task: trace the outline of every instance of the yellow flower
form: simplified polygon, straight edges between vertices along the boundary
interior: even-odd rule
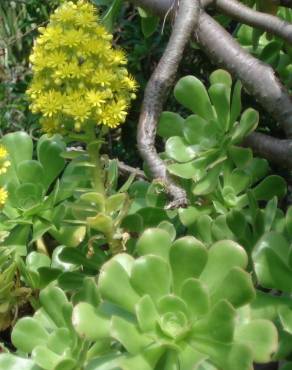
[[[106,100],[107,95],[106,92],[92,89],[87,92],[86,97],[87,100],[90,105],[96,107],[100,108],[102,104],[104,104]]]
[[[51,54],[44,58],[44,62],[50,67],[55,68],[59,66],[64,65],[67,61],[66,53],[56,50],[58,51],[53,51]]]
[[[95,84],[99,85],[102,87],[110,86],[112,81],[116,80],[114,74],[110,71],[109,71],[102,67],[101,67],[93,74],[91,82],[92,81]]]
[[[138,86],[137,82],[134,78],[134,77],[130,75],[125,77],[124,77],[123,81],[122,81],[125,87],[126,88],[132,90],[134,92],[136,92],[138,90]]]
[[[42,95],[42,96],[38,97],[37,106],[40,112],[42,112],[44,116],[53,117],[51,116],[57,113],[60,112],[63,106],[63,96],[60,92],[52,90],[50,90]]]
[[[51,19],[57,22],[64,23],[69,22],[67,23],[71,23],[75,21],[77,13],[77,9],[76,5],[73,4],[75,3],[70,2],[66,4],[65,3],[63,7],[59,7],[56,11],[51,17]]]
[[[101,115],[101,123],[108,126],[112,128],[117,127],[119,124],[124,122],[126,118],[128,106],[125,100],[122,99],[116,102],[113,102],[105,107],[105,108]]]
[[[4,174],[6,173],[8,168],[11,164],[11,163],[8,159],[9,154],[5,147],[2,145],[0,145],[0,175]]]
[[[8,197],[8,192],[4,189],[6,188],[0,187],[0,205],[2,208],[5,204]]]
[[[127,60],[125,52],[122,50],[111,50],[111,53],[108,53],[107,57],[108,61],[112,64],[124,65],[127,64]]]
[[[72,131],[85,131],[87,125],[97,124],[115,127],[124,122],[130,102],[135,96],[137,85],[133,77],[129,76],[125,66],[127,62],[126,56],[123,50],[113,48],[111,43],[112,37],[101,24],[95,7],[86,0],[64,1],[51,17],[48,26],[39,29],[41,34],[38,38],[30,58],[34,75],[27,93],[30,99],[30,107],[33,112],[43,114],[40,122],[44,131],[51,133],[59,133],[66,134]]]
[[[62,38],[62,44],[71,48],[78,46],[79,44],[86,43],[87,39],[87,35],[80,29],[76,29],[72,28],[63,33]]]
[[[75,99],[68,101],[64,108],[66,113],[71,116],[76,121],[80,123],[82,123],[89,118],[91,108],[90,107],[86,101],[80,97],[79,99]]]
[[[89,9],[84,9],[76,15],[76,23],[78,26],[85,27],[95,27],[96,25],[96,14],[95,10],[91,5],[91,8]]]
[[[42,27],[38,30],[43,34],[38,38],[37,43],[40,44],[46,44],[46,49],[53,48],[60,45],[59,44],[63,33],[63,29],[61,26],[57,25],[55,26],[49,26],[46,28]]]
[[[8,153],[6,149],[3,145],[0,145],[0,159],[6,158],[8,155]]]

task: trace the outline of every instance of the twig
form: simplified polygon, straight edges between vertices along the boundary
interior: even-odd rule
[[[289,169],[292,169],[292,140],[283,140],[276,138],[272,137],[268,135],[256,132],[247,137],[244,142],[244,146],[250,147],[256,153],[270,161],[270,162]]]
[[[215,7],[223,13],[243,23],[263,30],[278,36],[282,38],[287,42],[292,43],[292,24],[282,20],[275,16],[261,12],[259,12],[235,0],[216,0],[214,3]]]
[[[287,90],[281,83],[275,75],[274,71],[271,67],[255,58],[246,51],[233,39],[231,35],[214,20],[202,10],[200,18],[199,26],[196,34],[199,42],[203,49],[217,65],[221,65],[233,74],[237,78],[241,80],[243,84],[250,94],[254,96],[261,104],[280,124],[288,138],[292,138],[292,100]]]
[[[118,168],[121,175],[126,174],[124,175],[134,174],[137,179],[143,180],[147,180],[147,178],[145,174],[141,169],[132,167],[128,165],[121,161],[118,161]]]
[[[187,198],[186,193],[182,188],[177,185],[167,172],[167,167],[156,151],[155,144],[156,131],[158,120],[163,108],[163,104],[167,97],[168,92],[174,81],[178,66],[182,58],[184,49],[192,34],[193,30],[197,27],[200,11],[200,5],[198,1],[190,0],[181,0],[170,39],[164,53],[150,79],[146,87],[139,121],[137,138],[138,144],[138,148],[142,157],[149,166],[152,176],[156,179],[160,179],[166,187],[167,191],[173,199],[169,207],[182,207],[187,205]]]

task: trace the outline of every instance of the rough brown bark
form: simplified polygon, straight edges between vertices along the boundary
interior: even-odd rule
[[[217,0],[214,2],[214,6],[223,13],[245,24],[261,29],[270,33],[278,36],[282,38],[287,42],[292,43],[292,24],[284,21],[279,18],[272,15],[256,11],[235,0]]]
[[[251,55],[240,46],[232,36],[205,12],[201,12],[199,26],[196,34],[199,42],[203,49],[217,65],[222,66],[232,73],[235,77],[241,80],[244,86],[250,94],[254,96],[261,104],[279,123],[285,132],[288,138],[292,138],[292,100],[287,90],[281,83],[276,76],[274,70],[269,66]]]
[[[246,138],[243,144],[251,148],[255,154],[259,154],[271,162],[280,166],[292,169],[292,140],[282,140],[257,132],[256,132]]]
[[[159,156],[156,150],[155,145],[156,131],[158,120],[163,108],[163,104],[174,81],[177,70],[183,54],[184,49],[198,23],[200,10],[200,6],[199,1],[189,0],[180,0],[178,9],[171,36],[164,53],[149,81],[146,87],[140,116],[137,135],[138,148],[142,157],[149,167],[153,177],[160,180],[165,184],[167,192],[169,193],[173,200],[169,207],[177,207],[186,206],[187,202],[186,191],[177,185],[168,173],[165,163]]]

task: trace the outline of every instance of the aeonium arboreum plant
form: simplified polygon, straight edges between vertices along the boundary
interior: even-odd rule
[[[32,317],[25,317],[19,320],[13,329],[11,337],[13,345],[16,347],[17,351],[14,355],[8,353],[0,355],[0,368],[8,370],[18,369],[29,370],[79,370],[84,369],[91,357],[95,357],[104,350],[101,343],[94,347],[89,341],[79,337],[72,325],[72,314],[73,306],[61,289],[55,286],[50,286],[40,292],[40,307]],[[95,284],[92,279],[88,278],[84,280],[82,301],[97,305],[99,301]]]
[[[27,303],[31,293],[31,289],[24,286],[22,281],[18,272],[18,266],[16,260],[17,248],[11,246],[7,248],[3,247],[0,248],[0,284],[1,288],[0,293],[0,332],[8,328],[17,318],[19,310]]]
[[[41,123],[45,131],[56,133],[84,132],[90,127],[100,125],[107,127],[115,127],[124,122],[127,114],[127,109],[137,87],[135,80],[129,75],[125,66],[127,62],[125,54],[122,50],[113,49],[111,43],[112,37],[101,23],[94,6],[85,0],[80,0],[76,2],[66,1],[51,15],[49,24],[44,28],[39,29],[41,34],[37,39],[31,58],[34,75],[28,92],[31,102],[31,109],[42,114]]]
[[[76,217],[90,228],[103,234],[111,250],[115,252],[123,249],[119,229],[122,214],[126,212],[128,205],[126,194],[120,190],[120,194],[113,194],[108,182],[108,177],[105,168],[110,166],[108,158],[100,155],[104,143],[103,139],[109,128],[115,128],[125,121],[131,100],[135,98],[135,93],[137,86],[135,79],[129,74],[126,67],[127,61],[125,53],[121,50],[112,48],[112,36],[102,24],[93,5],[84,0],[79,0],[75,2],[67,1],[59,6],[51,17],[48,26],[40,29],[41,34],[37,39],[31,58],[34,76],[28,92],[32,111],[42,114],[40,122],[45,132],[63,134],[71,141],[77,141],[86,147],[86,152],[76,153],[81,155],[85,167],[90,168],[91,172],[92,188],[80,190],[80,198],[74,206],[72,218]]]
[[[194,183],[191,189],[194,195],[209,194],[215,187],[224,162],[228,160],[237,165],[250,157],[248,149],[237,150],[237,145],[256,128],[259,120],[258,112],[251,108],[247,109],[241,115],[241,85],[238,81],[232,89],[232,80],[227,71],[217,70],[210,75],[210,85],[208,92],[200,80],[192,76],[186,76],[179,80],[174,89],[174,94],[178,102],[194,113],[185,119],[178,114],[170,112],[164,112],[160,120],[158,134],[167,139],[165,149],[166,161],[168,158],[168,169],[170,173],[184,179],[192,179]]]
[[[212,366],[216,369],[233,370],[251,370],[253,362],[269,362],[272,353],[277,349],[277,333],[275,327],[269,320],[250,320],[249,303],[255,299],[255,292],[250,276],[245,270],[247,263],[247,254],[237,243],[226,240],[214,244],[209,250],[195,238],[187,236],[172,242],[170,235],[163,229],[149,229],[142,234],[137,244],[137,252],[139,256],[136,260],[128,254],[118,254],[104,265],[99,276],[98,287],[102,302],[98,309],[87,303],[80,302],[73,310],[73,324],[78,333],[89,340],[100,340],[101,328],[107,328],[107,336],[121,345],[115,355],[96,360],[90,369],[94,369],[103,363],[107,364],[107,369],[139,370],[166,369],[206,369]]]
[[[238,29],[236,33],[237,38],[242,47],[246,48],[249,52],[257,57],[261,60],[271,65],[277,72],[282,80],[290,90],[292,86],[292,77],[291,73],[292,63],[292,51],[291,46],[280,38],[264,31],[244,24],[242,24]],[[278,2],[261,0],[261,4],[257,4],[260,11],[275,13],[280,18],[287,22],[291,23],[292,19],[292,10],[288,8],[278,6]],[[254,4],[248,4],[252,6]]]
[[[61,137],[57,135],[49,137],[45,135],[40,138],[35,147],[31,137],[24,132],[13,132],[2,137],[1,144],[6,148],[10,164],[5,174],[0,177],[0,184],[6,189],[7,197],[1,211],[1,231],[9,233],[1,244],[8,245],[16,245],[22,249],[18,252],[25,255],[31,244],[40,242],[45,233],[50,232],[58,239],[61,233],[61,222],[65,214],[65,201],[73,196],[74,188],[83,184],[87,181],[85,177],[76,179],[72,173],[75,163],[66,168],[66,161],[60,156],[67,146]],[[41,247],[42,251],[46,253],[45,248]],[[72,234],[77,230],[71,229]]]

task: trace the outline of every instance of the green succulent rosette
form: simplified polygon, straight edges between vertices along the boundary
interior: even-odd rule
[[[103,343],[96,345],[80,337],[76,332],[72,324],[72,315],[73,305],[68,299],[65,293],[58,287],[54,286],[50,286],[41,291],[39,298],[41,306],[32,317],[22,317],[16,324],[12,331],[11,338],[13,344],[17,350],[15,354],[9,353],[2,353],[0,356],[0,369],[11,370],[19,369],[26,370],[83,370],[92,357],[97,356],[102,347]],[[84,280],[81,299],[94,305],[98,305],[99,301],[96,289],[96,285],[92,279],[88,278]]]
[[[232,87],[232,79],[229,73],[223,70],[216,70],[210,76],[210,86],[207,90],[202,82],[193,76],[186,76],[180,79],[176,85],[174,91],[175,98],[182,106],[193,113],[184,119],[180,114],[169,112],[162,112],[157,133],[166,140],[164,157],[167,163],[168,172],[185,180],[193,179],[192,194],[197,195],[209,194],[215,189],[224,163],[229,160],[234,166],[241,166],[250,160],[251,153],[249,149],[237,147],[244,138],[257,128],[259,120],[258,112],[251,108],[247,109],[242,113],[241,94],[241,85],[239,81]]]
[[[259,59],[268,64],[270,64],[277,73],[282,81],[291,92],[292,85],[292,77],[291,73],[292,65],[291,59],[292,55],[292,50],[290,45],[282,39],[271,34],[245,24],[242,24],[237,30],[235,35],[238,41],[241,45],[244,48]],[[280,7],[277,2],[271,1],[261,0],[261,6],[257,3],[257,8],[261,11],[273,14],[290,24],[292,20],[292,10],[286,7]],[[255,4],[246,4],[252,6]]]
[[[108,336],[115,342],[116,355],[97,360],[89,369],[121,369],[126,370],[177,369],[190,370],[198,369],[251,370],[253,362],[265,363],[269,361],[273,352],[277,349],[277,332],[271,321],[259,319],[252,320],[249,305],[255,298],[255,292],[250,275],[245,271],[248,261],[247,255],[243,248],[233,241],[225,240],[215,243],[208,249],[198,240],[190,236],[181,238],[173,242],[170,236],[164,229],[147,229],[138,240],[136,248],[139,257],[135,259],[127,254],[118,254],[104,265],[99,276],[98,288],[101,298],[101,305],[97,308],[82,302],[75,307],[73,313],[73,322],[75,329],[81,337],[91,340],[99,340],[108,329]],[[100,367],[103,362],[107,367]]]

